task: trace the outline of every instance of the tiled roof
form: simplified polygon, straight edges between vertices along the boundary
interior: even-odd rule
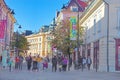
[[[69,4],[68,5],[69,8],[74,2],[79,8],[79,11],[82,12],[86,9],[84,8],[87,7],[87,3],[81,0],[71,0]]]
[[[80,6],[84,8],[87,7],[87,3],[83,1],[79,0],[76,1],[80,4],[78,5],[82,5]]]

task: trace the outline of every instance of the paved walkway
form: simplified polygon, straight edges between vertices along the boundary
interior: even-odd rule
[[[50,66],[48,70],[47,70],[36,72],[31,71],[27,71],[25,67],[24,70],[20,71],[21,70],[15,70],[11,72],[10,72],[7,70],[0,70],[0,80],[120,80],[120,73],[111,73],[103,72],[99,72],[84,70],[83,72],[80,70],[74,70],[63,72],[58,72],[60,71],[54,72],[51,71],[51,67]]]

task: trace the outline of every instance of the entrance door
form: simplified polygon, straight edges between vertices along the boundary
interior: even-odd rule
[[[94,53],[93,57],[94,55],[93,60],[93,68],[97,70],[96,71],[98,70],[99,66],[99,40],[95,42],[94,43],[94,51],[93,55]]]
[[[116,39],[116,65],[115,63],[116,67],[116,70],[119,71],[120,71],[120,39]]]

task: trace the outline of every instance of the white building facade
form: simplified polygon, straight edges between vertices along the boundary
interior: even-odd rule
[[[81,17],[80,20],[80,25],[85,28],[85,33],[84,42],[86,46],[85,45],[85,50],[87,51],[83,51],[82,55],[91,56],[92,60],[92,68],[96,70],[97,71],[109,71],[111,72],[120,71],[120,1],[118,0],[94,0],[88,7]]]

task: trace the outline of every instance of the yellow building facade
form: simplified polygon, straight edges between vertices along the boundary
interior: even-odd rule
[[[29,43],[29,50],[27,51],[27,55],[29,55],[31,53],[32,56],[40,55],[41,57],[45,57],[49,55],[50,55],[51,51],[50,41],[51,37],[49,32],[39,32],[41,33],[34,34],[27,36],[26,35],[27,40]]]

